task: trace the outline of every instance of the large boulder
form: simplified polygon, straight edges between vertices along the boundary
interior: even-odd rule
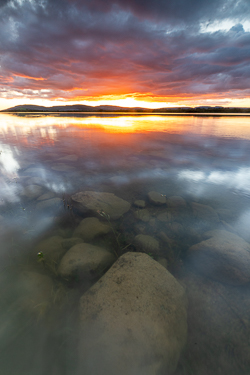
[[[104,235],[110,232],[111,230],[110,226],[106,224],[101,223],[98,218],[94,217],[90,217],[82,220],[74,232],[74,237],[79,237],[83,239],[85,241],[90,241],[97,237]]]
[[[189,248],[188,254],[190,262],[196,269],[200,273],[218,281],[234,285],[239,285],[247,283],[250,281],[250,245],[244,240],[235,234],[224,230],[216,230],[207,232],[206,237],[211,237]]]
[[[117,258],[111,253],[103,248],[86,243],[81,243],[72,247],[63,257],[58,267],[58,271],[61,276],[65,278],[81,280],[82,279],[92,279],[102,275],[104,271],[112,265]]]
[[[202,276],[185,271],[180,281],[185,287],[188,298],[188,324],[189,330],[186,354],[182,361],[183,368],[186,368],[186,372],[180,371],[176,375],[190,374],[197,375],[208,375],[221,374],[234,375],[238,374],[245,375],[249,375],[250,364],[249,345],[250,329],[249,322],[250,300],[250,293],[249,288],[231,286],[217,282]]]
[[[99,210],[100,213],[104,212],[107,216],[108,214],[110,218],[114,220],[119,218],[130,209],[130,203],[116,196],[112,193],[97,192],[91,191],[86,191],[82,192],[78,192],[71,197],[73,202],[74,206],[84,213],[89,212],[96,215]]]
[[[173,374],[176,368],[180,354],[185,345],[187,332],[186,301],[184,290],[174,277],[162,266],[146,254],[138,253],[127,253],[121,256],[104,276],[81,297],[80,304],[81,332],[80,351],[79,355],[81,359],[79,374],[118,375],[136,375],[140,374],[147,375]]]

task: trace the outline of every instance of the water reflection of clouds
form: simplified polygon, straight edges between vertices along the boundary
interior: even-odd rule
[[[199,182],[210,183],[218,185],[226,185],[227,188],[231,188],[240,190],[250,192],[250,168],[245,167],[241,167],[236,171],[212,171],[208,173],[205,173],[201,171],[185,170],[181,171],[178,175],[179,179],[191,181],[195,182]]]
[[[1,150],[0,157],[0,164],[1,174],[3,175],[7,175],[8,177],[12,177],[12,178],[17,176],[17,173],[20,167],[13,154],[13,152],[10,147],[9,145],[2,144],[0,147],[0,152]]]

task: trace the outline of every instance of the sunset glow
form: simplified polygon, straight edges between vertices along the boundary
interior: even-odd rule
[[[69,104],[108,105],[155,108],[179,106],[227,106],[250,107],[250,77],[249,73],[250,51],[250,3],[244,0],[236,1],[226,0],[198,1],[194,0],[156,1],[146,0],[142,3],[138,0],[108,0],[104,2],[100,0],[87,1],[53,0],[36,1],[32,0],[4,0],[0,5],[0,110],[22,104],[32,104],[48,106]]]

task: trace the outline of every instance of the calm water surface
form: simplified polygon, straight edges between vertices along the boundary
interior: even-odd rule
[[[120,248],[112,234],[94,239],[93,244],[106,247],[120,254],[127,251],[138,251],[134,239],[138,234],[150,235],[160,244],[157,251],[148,250],[149,255],[165,264],[186,290],[188,301],[188,336],[186,348],[180,359],[175,375],[250,374],[250,270],[248,271],[250,247],[250,118],[246,116],[155,116],[83,115],[46,115],[32,114],[20,115],[0,114],[0,281],[1,285],[0,308],[0,373],[6,375],[76,375],[80,374],[77,348],[79,337],[78,306],[80,297],[91,284],[59,277],[57,270],[58,261],[46,262],[46,251],[49,246],[58,246],[58,242],[71,238],[75,229],[83,218],[73,205],[71,197],[74,193],[81,191],[110,192],[132,204],[130,211],[111,224],[120,240]],[[156,205],[149,199],[148,193],[154,191],[167,198],[167,204]],[[199,250],[200,242],[210,240],[210,248],[204,256]],[[138,200],[145,201],[145,209],[133,203]],[[48,243],[53,236],[56,244]]]

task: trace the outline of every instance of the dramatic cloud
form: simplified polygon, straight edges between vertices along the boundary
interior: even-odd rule
[[[0,0],[0,97],[5,98],[24,97],[69,100],[81,100],[104,96],[110,97],[131,95],[140,98],[156,98],[167,101],[185,100],[189,98],[241,98],[250,97],[250,0],[171,0],[167,1],[157,0],[84,0]]]

